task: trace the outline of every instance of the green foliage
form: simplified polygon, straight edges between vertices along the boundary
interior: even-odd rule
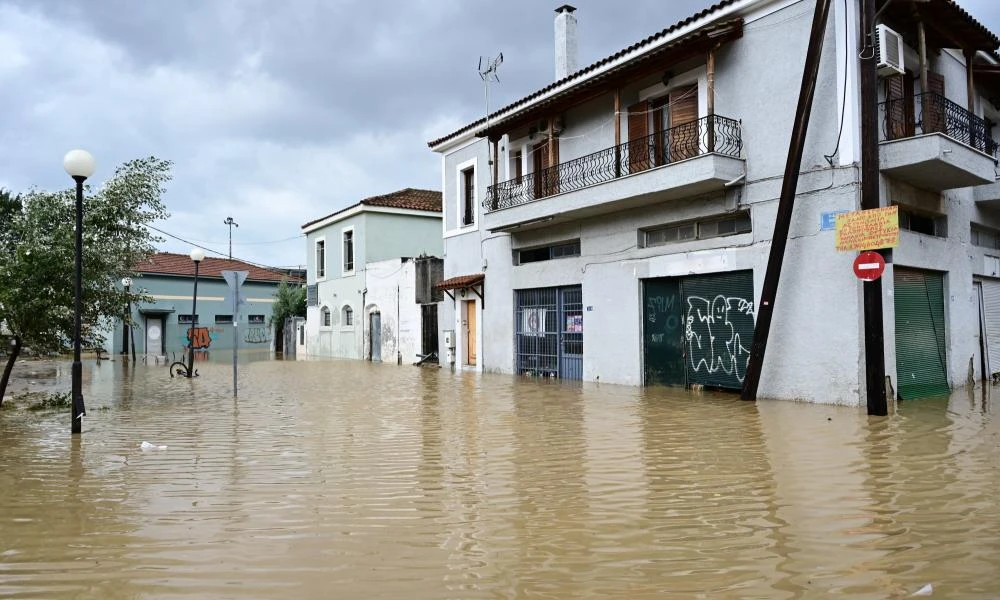
[[[282,330],[285,320],[290,317],[297,316],[306,317],[306,290],[299,285],[289,285],[287,281],[283,279],[280,284],[275,294],[276,299],[273,305],[270,324],[278,330]]]
[[[55,392],[47,395],[26,407],[28,411],[37,411],[70,408],[72,400],[71,394],[67,392]]]
[[[0,321],[5,322],[11,333],[37,352],[60,351],[68,347],[73,340],[75,237],[75,187],[57,192],[34,190],[16,197],[0,189]],[[96,192],[87,185],[84,191],[82,336],[86,345],[99,343],[97,331],[102,317],[121,317],[127,300],[135,302],[149,299],[134,290],[127,295],[116,283],[126,276],[133,276],[135,267],[155,252],[155,243],[160,241],[144,226],[169,216],[161,200],[170,177],[171,162],[151,157],[124,162]]]

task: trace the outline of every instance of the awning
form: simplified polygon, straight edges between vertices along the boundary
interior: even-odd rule
[[[980,23],[953,0],[895,0],[884,5],[885,18],[890,21],[889,25],[903,33],[911,41],[917,39],[916,23],[918,18],[925,23],[928,45],[933,48],[953,48],[971,51],[994,51],[1000,44],[998,36]]]
[[[155,307],[149,306],[151,307],[138,307],[138,313],[146,315],[163,315],[170,314],[175,312],[175,308]]]
[[[482,302],[483,308],[485,308],[485,303],[483,291],[485,278],[485,273],[473,274],[458,276],[443,280],[435,285],[436,290],[443,291],[454,300],[454,295],[448,290],[461,290],[461,294],[464,296],[466,290],[470,290],[478,296]]]

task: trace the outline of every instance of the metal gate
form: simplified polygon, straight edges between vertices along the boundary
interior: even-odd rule
[[[379,312],[372,312],[370,315],[370,340],[371,360],[374,362],[381,362],[381,324]]]
[[[517,372],[521,374],[582,380],[583,332],[582,287],[578,285],[558,288],[542,288],[516,291],[515,314],[515,360]]]
[[[981,280],[983,320],[985,328],[987,354],[988,356],[987,367],[988,371],[987,378],[1000,371],[1000,281]]]
[[[695,384],[718,388],[738,390],[743,386],[754,329],[753,278],[751,270],[676,278],[651,279],[643,282],[643,337],[645,384],[686,385]]]
[[[949,394],[945,345],[944,296],[943,274],[924,271],[896,268],[894,274],[895,338],[898,397],[908,400]]]
[[[437,304],[423,304],[421,307],[421,356],[427,356],[438,351],[438,308]]]

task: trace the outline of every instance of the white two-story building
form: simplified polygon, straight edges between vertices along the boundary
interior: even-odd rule
[[[349,207],[303,225],[307,247],[307,317],[303,337],[305,356],[359,359],[412,363],[437,350],[438,333],[437,310],[440,294],[431,297],[432,284],[440,280],[441,230],[441,192],[408,188],[397,192],[365,199]]]
[[[565,5],[556,10],[556,81],[429,144],[442,158],[445,256],[441,326],[457,368],[628,384],[701,385],[738,390],[744,380],[774,225],[815,4],[814,0],[723,0],[658,32],[635,31],[636,43],[585,67],[576,66],[575,9]],[[860,60],[879,60],[881,205],[899,207],[902,241],[891,251],[883,282],[885,372],[902,398],[928,397],[1000,369],[1000,190],[995,171],[1000,72],[995,53],[999,39],[952,0],[895,0],[879,13],[879,48],[865,48],[858,31],[859,1],[834,2],[828,19],[791,226],[759,390],[760,396],[848,404],[864,403],[865,371],[862,288],[851,267],[856,253],[835,250],[834,215],[860,209]]]

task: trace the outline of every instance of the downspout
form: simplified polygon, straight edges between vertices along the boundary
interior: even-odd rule
[[[365,333],[365,322],[369,317],[367,311],[366,299],[367,291],[367,286],[362,291],[362,308],[361,315],[362,325],[361,329],[362,335],[362,350],[363,359],[370,361],[371,359],[371,350],[369,344],[369,351],[366,357],[365,349],[367,341]]]
[[[796,191],[819,67],[825,31],[831,0],[817,0],[813,18],[809,42],[804,64],[798,103],[789,145],[789,149],[768,261],[758,310],[750,356],[741,396],[743,400],[756,400],[780,276],[784,256],[788,238]]]

